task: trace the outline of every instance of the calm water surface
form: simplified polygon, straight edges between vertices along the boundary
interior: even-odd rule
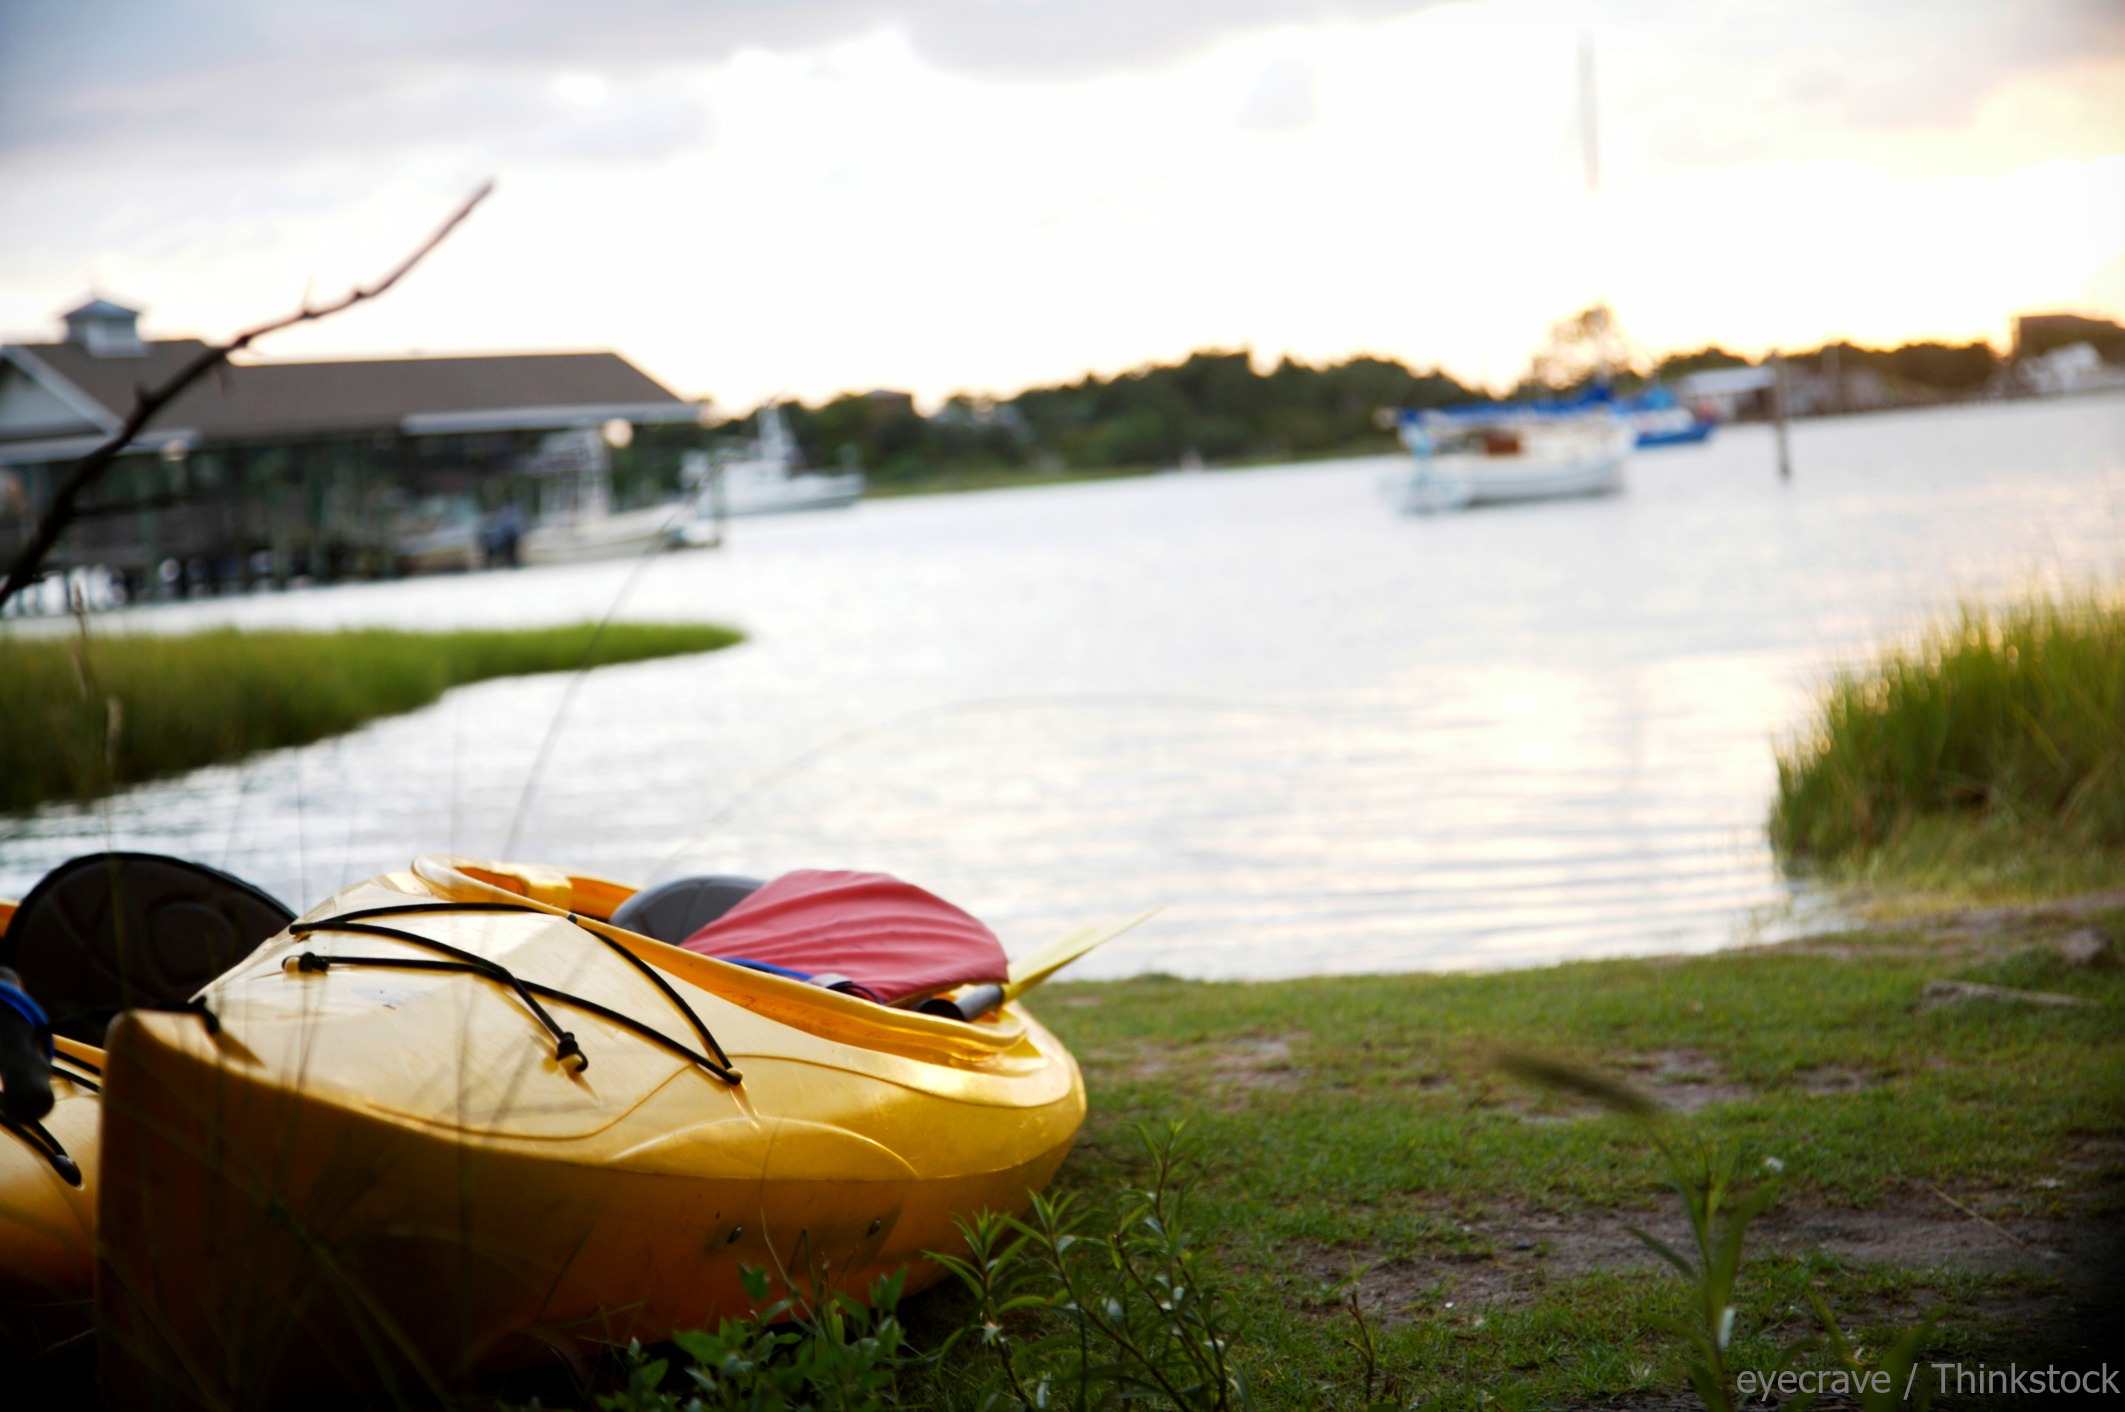
[[[1163,915],[1083,965],[1086,976],[1150,971],[1225,977],[1520,964],[1591,955],[1708,949],[1805,925],[1812,905],[1779,877],[1762,837],[1775,741],[1803,720],[1810,689],[1831,666],[1969,596],[2125,576],[2125,398],[1818,421],[1794,429],[1795,481],[1780,485],[1762,428],[1731,429],[1709,446],[1639,456],[1624,496],[1413,519],[1391,512],[1375,490],[1384,459],[874,503],[843,513],[739,523],[727,550],[600,564],[163,606],[104,621],[165,630],[215,623],[434,627],[568,622],[607,613],[734,622],[752,634],[737,650],[591,673],[495,682],[342,738],[136,789],[103,804],[0,821],[0,893],[19,895],[52,863],[108,843],[182,853],[250,877],[297,906],[428,850],[512,854],[635,880],[708,869],[768,875],[802,865],[890,870],[969,906],[1020,950],[1078,920],[1164,904]],[[526,796],[532,764],[565,701],[548,766]]]

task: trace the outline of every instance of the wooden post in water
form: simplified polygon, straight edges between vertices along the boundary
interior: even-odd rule
[[[1780,480],[1791,480],[1791,470],[1788,433],[1788,400],[1786,368],[1782,353],[1774,350],[1771,355],[1773,378],[1771,389],[1773,420]]]

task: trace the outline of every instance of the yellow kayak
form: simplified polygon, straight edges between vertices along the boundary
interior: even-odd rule
[[[51,1067],[53,1108],[34,1124],[14,1122],[0,1114],[0,1247],[0,1344],[31,1355],[88,1330],[93,1319],[93,1196],[84,1183],[83,1163],[95,1167],[98,1107],[95,1096],[102,1054],[93,1048],[60,1037]],[[14,901],[0,898],[0,939],[4,939],[18,906]]]
[[[31,1355],[86,1331],[93,1321],[94,1239],[94,1191],[87,1182],[98,1166],[98,1104],[96,1088],[101,1051],[61,1037],[52,1069],[54,1106],[32,1130],[10,1126],[0,1134],[0,1343]]]
[[[98,1303],[105,1383],[115,1406],[169,1401],[261,1406],[309,1388],[445,1387],[471,1371],[533,1361],[579,1346],[655,1338],[749,1309],[739,1267],[766,1269],[781,1292],[865,1291],[878,1276],[905,1267],[911,1291],[942,1273],[924,1252],[957,1247],[954,1218],[1023,1208],[1063,1161],[1086,1111],[1082,1080],[1068,1051],[1014,1002],[976,1022],[897,1009],[664,944],[605,922],[632,889],[554,871],[427,856],[333,896],[207,986],[197,1013],[126,1012],[111,1026],[103,1069]]]
[[[0,989],[35,994],[51,1034],[49,1111],[19,1112],[0,1064],[0,1347],[32,1356],[89,1329],[93,1324],[94,1242],[102,1051],[97,1046],[110,1014],[123,1005],[178,1003],[292,918],[280,903],[215,869],[156,855],[103,852],[72,860],[49,873],[21,903],[0,899]],[[0,1023],[21,1024],[29,1015],[8,1013],[7,996],[0,992]]]

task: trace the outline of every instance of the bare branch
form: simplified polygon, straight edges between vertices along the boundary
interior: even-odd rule
[[[227,343],[206,348],[157,389],[137,388],[135,405],[120,429],[76,464],[56,490],[35,532],[17,554],[0,589],[0,607],[32,582],[59,537],[77,517],[77,500],[158,414],[198,380],[261,337],[296,325],[324,319],[386,293],[442,243],[494,189],[492,179],[482,184],[429,237],[379,280],[356,288],[330,304],[312,308],[307,294],[296,312],[244,330]]]

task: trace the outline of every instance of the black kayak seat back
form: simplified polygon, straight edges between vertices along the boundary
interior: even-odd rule
[[[22,901],[0,942],[0,965],[11,966],[50,1016],[55,1033],[99,1045],[110,1017],[127,1006],[180,1005],[295,918],[287,906],[255,886],[206,865],[154,853],[111,852],[78,857],[49,872]]]
[[[708,875],[677,879],[638,892],[617,908],[610,919],[613,925],[676,946],[703,927],[723,917],[740,902],[764,885],[761,880],[733,875]]]

